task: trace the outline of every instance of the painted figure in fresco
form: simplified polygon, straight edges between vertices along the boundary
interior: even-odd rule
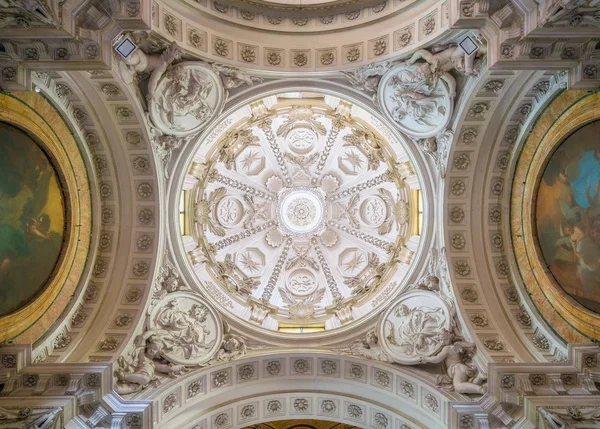
[[[542,251],[551,271],[561,286],[578,301],[592,310],[600,311],[600,301],[597,297],[600,290],[600,151],[596,135],[600,130],[600,121],[584,127],[565,140],[550,160],[544,174],[538,195],[537,212],[538,234]]]
[[[2,175],[0,182],[0,315],[7,314],[17,309],[37,293],[51,275],[60,253],[64,224],[64,210],[61,196],[50,198],[52,185],[55,193],[58,187],[56,174],[44,154],[30,137],[17,129],[0,123],[0,171]]]

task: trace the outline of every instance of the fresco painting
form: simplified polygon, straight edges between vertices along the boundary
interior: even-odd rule
[[[592,311],[600,313],[600,120],[588,124],[576,131],[566,138],[551,157],[542,176],[538,192],[536,206],[536,226],[541,251],[550,271],[564,291],[581,304]]]
[[[31,137],[21,130],[5,123],[0,123],[0,317],[9,314],[23,307],[42,291],[51,278],[60,256],[65,232],[65,203],[58,176],[48,157]]]

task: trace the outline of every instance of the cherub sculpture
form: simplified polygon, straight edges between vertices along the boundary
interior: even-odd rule
[[[344,76],[348,79],[354,88],[362,91],[373,92],[377,91],[382,76],[392,67],[393,63],[389,61],[378,63],[371,63],[365,66],[359,68],[351,72],[342,72]]]
[[[137,73],[141,73],[146,72],[151,74],[148,83],[148,100],[152,99],[159,80],[166,71],[168,66],[176,60],[181,58],[182,52],[176,42],[172,42],[161,54],[145,54],[142,49],[137,49],[127,58],[122,60],[119,64],[119,73],[123,81],[128,85],[133,82]]]
[[[231,66],[216,63],[212,64],[212,68],[221,78],[225,90],[229,90],[240,86],[246,84],[249,86],[253,86],[253,84],[262,82],[262,78],[251,76],[241,70]]]
[[[438,377],[438,384],[443,388],[465,394],[483,394],[487,391],[487,387],[482,385],[487,379],[487,375],[480,373],[476,366],[472,363],[472,358],[475,352],[476,345],[465,341],[455,336],[451,331],[445,331],[442,335],[445,345],[437,355],[430,357],[421,357],[419,363],[443,363],[446,373]]]
[[[368,331],[364,340],[359,340],[355,341],[341,351],[350,355],[363,357],[384,362],[394,362],[383,350],[379,344],[379,339],[374,331]]]
[[[441,73],[448,72],[454,69],[466,75],[471,75],[475,74],[474,63],[476,58],[484,56],[487,52],[487,45],[482,45],[475,51],[469,55],[459,46],[446,46],[445,48],[434,53],[429,52],[428,50],[422,49],[415,51],[411,58],[405,62],[410,65],[413,64],[421,58],[431,65],[433,73]]]
[[[130,394],[141,390],[150,384],[158,382],[158,375],[163,374],[169,376],[179,375],[186,371],[186,367],[182,365],[175,365],[167,361],[162,354],[165,346],[159,334],[155,331],[150,330],[136,338],[136,348],[129,353],[129,360],[122,356],[116,361],[119,367],[115,372],[115,376],[117,379],[115,390],[120,394]]]

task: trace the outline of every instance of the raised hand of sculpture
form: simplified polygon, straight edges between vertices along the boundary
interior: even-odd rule
[[[418,49],[406,63],[410,65],[413,64],[421,58],[431,65],[432,72],[441,74],[450,71],[454,69],[459,72],[468,76],[475,74],[474,65],[475,59],[486,54],[487,50],[486,45],[482,45],[480,48],[469,55],[459,46],[448,46],[443,49],[436,52],[432,53],[425,49]]]

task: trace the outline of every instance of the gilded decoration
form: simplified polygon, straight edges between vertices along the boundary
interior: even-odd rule
[[[600,316],[576,300],[592,285],[586,280],[587,286],[582,286],[580,277],[594,272],[585,262],[588,252],[583,252],[586,243],[582,243],[582,239],[593,242],[593,236],[583,223],[594,212],[586,205],[593,204],[596,188],[583,191],[583,197],[579,198],[579,172],[581,167],[577,161],[568,161],[564,151],[569,145],[576,144],[580,162],[590,150],[582,140],[571,143],[571,138],[595,125],[591,124],[600,118],[600,94],[581,91],[565,91],[550,105],[537,122],[524,146],[516,170],[512,188],[511,207],[511,231],[517,264],[522,280],[540,313],[565,341],[574,343],[600,339]],[[548,246],[549,228],[557,228],[558,235],[554,246]],[[557,180],[549,183],[547,179],[557,164]],[[565,282],[565,270],[572,270],[572,283]],[[549,190],[547,186],[562,187],[556,190]],[[557,218],[554,222],[548,223],[553,215]],[[580,203],[572,205],[578,198]],[[587,206],[580,209],[581,204]]]
[[[562,288],[579,303],[591,310],[600,313],[600,299],[597,294],[600,289],[600,147],[597,136],[600,132],[600,120],[584,125],[565,140],[551,157],[541,179],[537,196],[536,219],[538,237],[542,253],[553,275]]]
[[[57,264],[61,252],[64,235],[64,223],[65,217],[63,193],[57,173],[49,159],[32,137],[20,129],[4,123],[0,123],[0,170],[4,176],[0,183],[0,264],[0,316],[5,316],[21,308],[43,289]]]
[[[26,304],[9,313],[0,317],[0,341],[11,340],[18,343],[34,343],[49,329],[67,306],[77,286],[86,262],[90,242],[91,226],[91,202],[88,178],[84,162],[80,155],[79,149],[69,129],[57,112],[45,99],[34,93],[14,93],[10,95],[0,94],[0,121],[23,131],[34,138],[52,164],[60,180],[55,186],[62,188],[62,193],[48,185],[53,205],[62,204],[64,208],[52,207],[52,211],[47,203],[34,214],[27,215],[25,233],[41,246],[57,240],[62,241],[62,249],[56,265],[45,262],[53,267],[45,270],[49,276],[44,286],[40,286]],[[46,251],[47,259],[53,259],[51,254]],[[64,219],[59,219],[62,211]],[[36,251],[41,249],[37,246]]]

